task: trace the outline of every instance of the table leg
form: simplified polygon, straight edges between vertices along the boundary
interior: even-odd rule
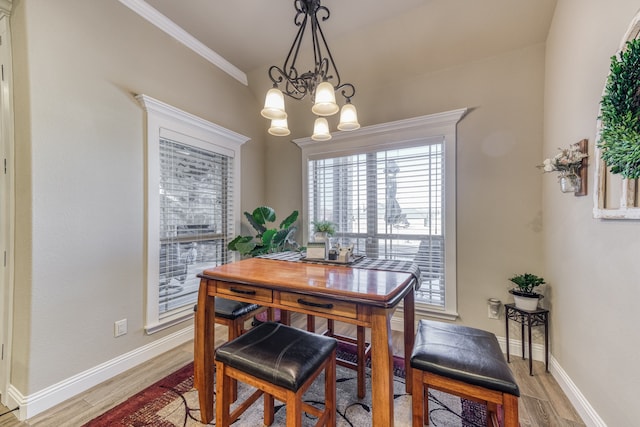
[[[545,346],[545,362],[546,372],[550,371],[549,370],[549,356],[548,335],[548,323],[549,325],[548,317],[548,313],[546,313],[544,319],[544,324]]]
[[[307,331],[316,333],[315,332],[315,316],[311,315],[307,315]]]
[[[215,335],[215,298],[207,295],[208,280],[201,279],[198,297],[198,308],[196,315],[194,345],[194,373],[195,387],[198,391],[202,422],[206,424],[212,421],[214,417],[214,357]]]
[[[528,333],[528,337],[529,347],[528,346],[529,354],[529,361],[530,375],[533,376],[532,367],[532,333],[531,328],[532,330],[531,324],[531,320],[532,320],[530,316],[527,316]]]
[[[409,395],[412,393],[411,368],[410,357],[413,350],[415,335],[415,295],[413,290],[405,296],[403,304],[404,316],[404,348],[405,374],[406,379],[405,383],[406,387],[406,391]]]
[[[291,323],[291,313],[287,310],[282,310],[281,308],[280,313],[280,320],[282,324],[287,325],[289,326]]]
[[[521,324],[521,333],[522,353],[522,359],[525,360],[525,328],[524,319],[526,318],[522,314],[518,316],[520,316]]]
[[[383,308],[374,308],[372,315],[372,357],[372,415],[373,427],[393,427],[394,423],[393,398],[393,358],[391,338],[390,311]]]
[[[505,308],[505,318],[506,338],[506,345],[507,361],[510,362],[509,338],[509,322],[508,324],[509,318],[509,308]]]

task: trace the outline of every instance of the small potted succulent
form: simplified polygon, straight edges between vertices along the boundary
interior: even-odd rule
[[[509,291],[514,296],[516,307],[522,309],[531,311],[537,309],[539,299],[543,298],[543,295],[534,291],[534,288],[538,286],[546,283],[543,278],[531,273],[526,273],[513,276],[509,280],[517,286]]]
[[[337,225],[331,221],[325,220],[319,220],[315,221],[312,221],[313,230],[314,234],[314,241],[319,242],[327,241],[329,237],[335,235]]]

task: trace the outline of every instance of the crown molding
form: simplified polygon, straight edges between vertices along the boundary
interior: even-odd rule
[[[167,17],[151,6],[143,0],[118,0],[123,4],[142,17],[204,58],[246,86],[248,86],[248,81],[245,73],[229,62],[220,55],[206,46],[201,42]]]

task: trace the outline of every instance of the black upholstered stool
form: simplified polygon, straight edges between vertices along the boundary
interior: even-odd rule
[[[268,308],[255,304],[232,300],[215,296],[215,323],[228,326],[228,342],[234,339],[245,332],[244,326],[246,321],[252,317],[268,310]],[[194,307],[194,312],[197,311],[197,303]],[[270,312],[269,316],[270,320],[272,316]]]
[[[269,310],[268,318],[272,317],[271,309],[255,304],[232,300],[215,296],[215,323],[228,326],[228,341],[231,341],[245,332],[245,322],[252,317],[265,311]],[[234,402],[237,395],[237,387],[234,381],[232,386]],[[197,311],[197,303],[194,307],[194,312]]]
[[[465,326],[425,320],[420,320],[411,358],[413,389],[413,427],[421,427],[428,422],[428,389],[432,388],[455,395],[487,404],[488,410],[487,425],[497,425],[497,405],[502,405],[504,423],[504,427],[518,427],[518,406],[519,388],[507,363],[495,335],[489,332]]]
[[[231,300],[219,297],[215,297],[215,323],[222,324],[228,326],[229,330],[228,337],[228,342],[241,335],[244,331],[244,325],[247,320],[254,316],[267,310],[268,308],[255,304]]]
[[[286,403],[287,427],[298,427],[302,425],[302,412],[319,417],[316,426],[336,426],[336,388],[335,356],[337,343],[335,339],[312,333],[277,323],[268,322],[257,326],[234,340],[219,347],[216,351],[216,427],[227,427],[232,423],[264,393],[264,425],[272,425],[274,418],[274,398]],[[303,402],[302,396],[323,370],[325,374],[325,409],[321,410]],[[258,389],[230,413],[230,406],[232,402],[231,389],[231,380],[238,380]]]

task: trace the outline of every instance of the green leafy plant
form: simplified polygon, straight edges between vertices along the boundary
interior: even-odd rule
[[[538,286],[546,283],[544,279],[534,274],[526,273],[522,274],[518,274],[508,279],[518,287],[512,291],[524,294],[530,294],[538,295],[534,292],[534,288]]]
[[[276,220],[276,214],[273,208],[266,206],[259,206],[252,213],[244,212],[245,217],[256,232],[255,236],[246,236],[240,235],[235,237],[228,245],[229,250],[236,251],[245,256],[255,256],[269,253],[280,252],[290,250],[298,250],[299,246],[296,242],[294,236],[297,229],[293,224],[296,222],[299,214],[297,210],[293,211],[290,215],[279,224],[278,228],[272,227],[268,229],[268,223],[274,223]]]
[[[625,178],[632,179],[640,178],[640,39],[635,39],[626,43],[626,49],[618,55],[611,58],[610,72],[601,102],[601,112],[600,116],[601,124],[600,141],[598,146],[601,150],[601,157],[610,169],[612,173],[621,175]]]
[[[326,220],[320,220],[318,221],[312,221],[313,229],[314,232],[325,232],[328,234],[327,235],[331,236],[335,235],[337,226],[336,224],[330,221]]]

